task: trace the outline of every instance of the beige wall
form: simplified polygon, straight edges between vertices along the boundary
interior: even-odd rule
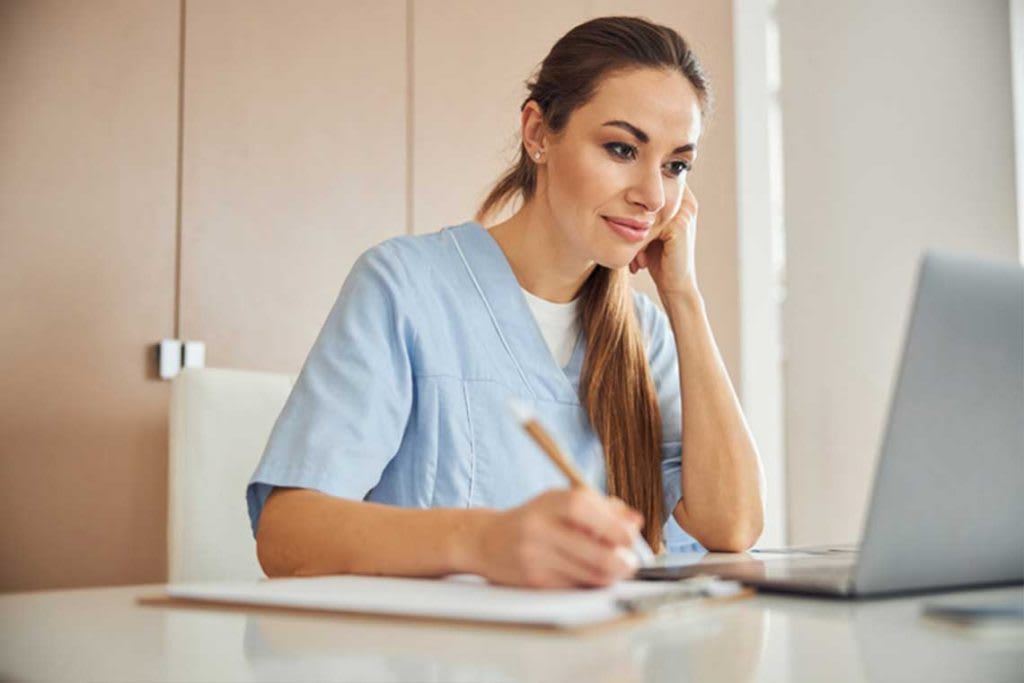
[[[444,226],[471,220],[489,187],[510,164],[518,148],[519,107],[526,93],[524,84],[558,38],[584,19],[584,1],[576,0],[555,3],[531,0],[507,6],[470,0],[446,0],[442,2],[414,3],[411,113],[413,117],[412,176],[412,225],[415,232],[432,232]],[[496,49],[496,39],[493,27],[500,24],[500,49]]]
[[[385,239],[406,232],[406,9],[404,0],[303,0],[301,7],[278,0],[209,0],[187,3],[184,96],[180,337],[205,341],[209,366],[296,372],[301,365],[351,265],[362,251]]]
[[[152,581],[164,575],[165,556],[163,541],[166,495],[167,385],[155,380],[149,345],[173,332],[174,298],[176,116],[177,112],[178,2],[125,2],[1,2],[0,7],[0,371],[3,384],[0,400],[0,590]]]
[[[0,397],[0,517],[0,590],[160,581],[165,577],[167,384],[154,378],[152,344],[172,335],[206,342],[208,364],[296,372],[352,262],[366,247],[396,233],[431,230],[467,219],[513,152],[522,84],[559,34],[588,17],[606,13],[644,14],[678,28],[696,45],[718,88],[718,109],[692,181],[701,202],[700,275],[726,363],[738,378],[738,320],[730,3],[724,1],[682,9],[672,2],[529,2],[512,7],[480,2],[377,2],[205,0],[201,2],[0,2],[0,291],[5,309],[0,362],[6,389]]]
[[[926,246],[1005,259],[1017,259],[1008,13],[1007,0],[961,1],[780,0],[788,296],[784,313],[791,541],[798,544],[858,539],[909,309],[918,256]]]

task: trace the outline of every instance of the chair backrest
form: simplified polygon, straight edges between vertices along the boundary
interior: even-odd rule
[[[264,576],[258,563],[247,512],[245,488],[266,444],[275,421],[285,403],[295,379],[293,375],[228,369],[200,368],[183,370],[172,382],[169,428],[168,573],[171,582],[255,578]]]

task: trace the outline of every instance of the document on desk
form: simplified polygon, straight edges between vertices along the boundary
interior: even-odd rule
[[[738,585],[703,578],[701,582],[679,584],[636,581],[624,581],[607,588],[566,590],[539,590],[491,585],[480,577],[463,575],[440,579],[347,576],[336,576],[272,579],[256,581],[171,584],[166,589],[167,597],[173,601],[182,601],[422,618],[495,623],[571,629],[598,624],[665,606],[735,597],[742,593]]]

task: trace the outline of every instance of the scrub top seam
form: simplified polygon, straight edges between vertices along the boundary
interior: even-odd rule
[[[507,383],[500,380],[485,378],[470,378],[454,375],[439,373],[433,374],[414,374],[414,379],[419,380],[428,380],[443,379],[462,382],[464,384],[472,383],[475,384],[492,384],[513,390]],[[583,404],[579,401],[567,401],[554,398],[546,398],[535,397],[537,401],[561,405],[574,406],[580,406]]]
[[[536,399],[536,394],[527,378],[505,337],[501,330],[501,328],[485,294],[465,256],[456,237],[449,230],[449,234],[473,284],[481,298],[498,336],[512,363],[528,391]]]
[[[475,479],[476,459],[476,443],[471,410],[469,394],[465,384],[463,384],[462,389],[466,414],[470,443],[470,467],[469,486],[466,504],[466,507],[471,507],[473,499]]]
[[[485,378],[475,378],[443,373],[415,373],[414,376],[417,379],[446,379],[457,380],[465,382],[486,383],[493,383],[508,386],[500,380]]]

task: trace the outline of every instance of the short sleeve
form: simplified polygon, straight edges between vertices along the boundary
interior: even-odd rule
[[[247,488],[247,502],[252,530],[255,535],[265,500],[274,487],[297,487],[317,490],[338,497],[362,500],[378,482],[385,467],[398,450],[410,415],[413,392],[412,349],[413,328],[406,312],[410,307],[405,295],[405,273],[397,252],[384,243],[363,254],[355,263],[310,352],[270,436],[268,444]]]
[[[636,293],[638,317],[644,333],[649,363],[657,393],[662,423],[662,481],[664,498],[665,526],[665,542],[671,552],[681,552],[702,550],[702,546],[680,528],[671,513],[682,497],[681,473],[682,469],[682,396],[680,387],[677,350],[673,333],[666,315],[648,296]]]

